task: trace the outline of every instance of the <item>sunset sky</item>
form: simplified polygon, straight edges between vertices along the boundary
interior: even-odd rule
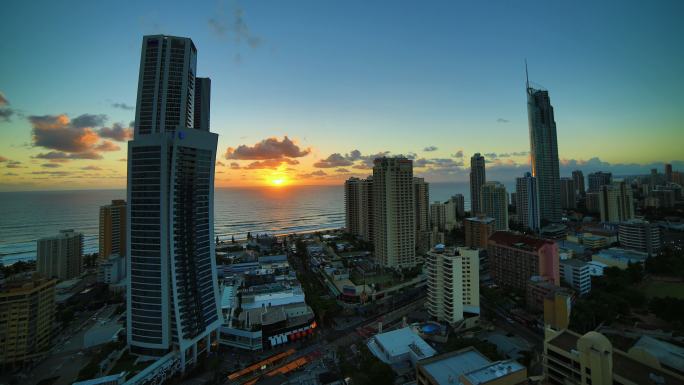
[[[511,180],[529,169],[524,59],[529,62],[530,80],[548,89],[555,109],[562,177],[574,169],[611,171],[617,175],[643,173],[668,161],[684,172],[684,52],[682,48],[684,1],[561,2],[557,1],[416,2],[390,1],[179,1],[175,2],[25,1],[3,0],[0,51],[0,191],[13,190],[104,188],[125,188],[126,144],[134,114],[142,35],[165,34],[191,37],[198,49],[198,75],[212,78],[211,130],[219,134],[216,186],[283,184],[338,184],[351,175],[367,176],[373,157],[379,154],[403,154],[415,159],[416,173],[432,182],[467,180],[469,157],[476,151],[487,155],[489,180]]]

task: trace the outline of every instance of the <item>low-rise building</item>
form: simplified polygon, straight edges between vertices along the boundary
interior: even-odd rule
[[[537,312],[543,311],[544,307],[544,299],[551,294],[558,292],[570,292],[568,288],[561,287],[555,284],[547,278],[538,276],[532,276],[529,281],[526,290],[526,304],[528,309]]]
[[[618,231],[618,240],[622,248],[635,250],[646,253],[650,256],[659,253],[662,243],[661,230],[659,226],[640,219],[633,219],[619,224]]]
[[[47,353],[51,346],[55,319],[55,279],[47,279],[38,274],[30,273],[25,273],[10,277],[0,283],[0,368],[9,368],[28,363],[40,358]]]
[[[543,364],[546,380],[551,384],[567,385],[571,384],[584,385],[610,385],[614,384],[631,385],[656,384],[677,385],[684,385],[684,377],[676,373],[661,367],[656,359],[642,354],[629,354],[614,348],[608,339],[602,334],[592,331],[582,335],[569,330],[565,330],[555,333],[547,329],[548,334],[544,344],[544,351]]]
[[[579,295],[583,295],[588,294],[591,290],[591,268],[587,262],[577,259],[566,259],[560,261],[560,274],[563,280],[579,293]]]
[[[629,264],[644,263],[649,256],[645,253],[637,252],[637,251],[618,248],[608,248],[600,251],[592,256],[592,261],[600,262],[610,267],[617,267],[621,269],[626,269]]]
[[[480,215],[475,217],[466,218],[464,221],[465,241],[465,246],[486,249],[487,247],[489,237],[495,232],[495,218]]]
[[[385,363],[391,365],[400,365],[408,360],[415,366],[418,361],[434,356],[438,352],[433,348],[408,326],[403,328],[383,333],[379,333],[368,340],[367,345],[372,354]]]
[[[418,385],[451,385],[455,384],[472,385],[482,385],[487,384],[506,385],[527,384],[527,370],[523,365],[513,360],[507,360],[492,362],[472,346],[464,349],[447,353],[420,361],[417,366],[416,375],[416,381]]]

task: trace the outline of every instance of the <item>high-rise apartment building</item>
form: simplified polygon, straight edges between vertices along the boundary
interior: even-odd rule
[[[68,280],[80,276],[83,270],[83,234],[70,229],[68,230],[60,230],[59,234],[51,237],[40,238],[37,242],[37,257],[36,270],[45,276],[50,278],[54,277],[60,280]]]
[[[126,200],[112,200],[111,204],[100,207],[99,220],[99,252],[98,256],[101,261],[106,261],[110,255],[115,254],[124,257],[127,255],[126,250]]]
[[[575,186],[576,190],[576,195],[579,197],[583,197],[585,193],[585,181],[583,173],[581,170],[576,170],[572,172],[572,178],[574,181]]]
[[[459,219],[464,217],[464,196],[461,194],[456,194],[450,198],[444,203],[445,207],[446,214],[446,230],[450,231],[457,227]]]
[[[5,280],[0,281],[0,370],[16,367],[36,360],[47,354],[51,346],[55,320],[55,290],[56,280],[44,278],[39,274],[25,273],[9,277]]]
[[[495,231],[495,219],[481,214],[480,216],[467,218],[464,220],[465,242],[465,246],[469,248],[475,248],[486,249],[488,244],[488,239]]]
[[[537,178],[539,194],[540,212],[541,219],[553,222],[560,222],[561,218],[559,162],[557,140],[556,124],[554,118],[554,111],[550,101],[548,91],[531,87],[528,82],[526,86],[530,139],[532,175]]]
[[[430,224],[432,230],[445,231],[446,227],[446,206],[444,203],[437,201],[430,204]]]
[[[618,182],[614,182],[609,185],[603,185],[599,190],[599,207],[600,217],[602,222],[620,222],[629,220],[634,218],[634,205],[632,191],[629,185],[622,181]]]
[[[679,185],[680,186],[684,187],[684,173],[679,171],[673,171],[672,174],[672,182]]]
[[[345,181],[345,218],[346,228],[348,232],[366,241],[372,242],[373,230],[373,211],[372,206],[373,202],[372,183],[372,177],[361,179],[353,177]]]
[[[481,207],[480,196],[482,185],[486,182],[485,163],[485,158],[479,153],[475,153],[471,158],[470,183],[470,199],[471,203],[470,208],[471,216],[475,216],[483,212]]]
[[[221,322],[218,304],[218,289],[214,246],[214,170],[218,135],[208,131],[209,124],[210,82],[196,77],[196,47],[189,38],[156,35],[143,37],[139,78],[134,139],[128,142],[128,174],[127,243],[129,276],[127,295],[127,338],[131,353],[157,357],[173,350],[179,352],[181,370],[196,362],[199,354],[208,351]]]
[[[557,287],[560,283],[559,276],[559,249],[557,244],[552,241],[504,231],[498,231],[489,237],[488,250],[488,257],[489,269],[493,279],[498,285],[526,291],[530,277],[539,276],[553,282]]]
[[[416,226],[416,219],[414,193],[413,162],[405,157],[382,157],[374,160],[373,177],[374,232],[375,257],[382,266],[393,268],[409,268],[416,266],[416,250],[415,246]]]
[[[646,253],[650,256],[657,254],[661,249],[663,240],[662,239],[660,225],[639,219],[630,219],[619,224],[618,229],[618,240],[622,248],[635,250]]]
[[[598,191],[594,192],[586,192],[585,195],[585,207],[588,213],[599,213],[600,209],[599,201],[599,197],[600,193]]]
[[[575,184],[574,178],[560,178],[561,200],[561,207],[564,209],[576,209],[576,200],[577,190]]]
[[[666,182],[672,182],[672,175],[673,171],[672,166],[671,164],[665,164],[664,166],[664,170],[665,178]]]
[[[486,215],[495,219],[495,230],[508,230],[508,196],[504,185],[498,182],[487,182],[482,186],[480,194],[481,209]]]
[[[438,245],[428,252],[426,257],[425,266],[428,278],[428,292],[426,306],[430,315],[440,321],[454,325],[464,320],[464,313],[480,314],[479,297],[479,250],[469,248],[446,248],[442,245]]]
[[[540,217],[539,198],[537,178],[532,176],[529,172],[525,176],[516,179],[516,205],[515,203],[518,222],[522,227],[537,231],[540,229]]]
[[[612,173],[608,172],[602,172],[598,171],[600,172],[590,173],[588,176],[589,188],[588,192],[598,192],[603,185],[608,185],[612,183]]]
[[[422,178],[413,177],[414,199],[415,223],[415,242],[417,247],[417,251],[421,253],[425,252],[429,249],[431,226],[430,228],[429,184]]]

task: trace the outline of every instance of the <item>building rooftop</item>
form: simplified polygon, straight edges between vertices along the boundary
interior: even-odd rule
[[[488,365],[465,374],[464,375],[465,379],[467,379],[470,384],[474,385],[490,383],[491,382],[515,372],[525,371],[525,367],[516,361],[514,360],[506,360],[491,363]]]
[[[373,338],[376,344],[381,346],[379,347],[390,356],[399,356],[404,354],[413,353],[419,360],[434,356],[437,352],[426,342],[409,327],[375,335]]]
[[[619,377],[626,378],[635,383],[642,384],[655,384],[654,377],[659,377],[663,380],[662,384],[672,385],[675,384],[684,385],[684,380],[681,379],[661,369],[651,367],[634,359],[624,352],[613,348],[613,373]],[[568,330],[566,330],[555,337],[548,341],[549,344],[565,351],[570,352],[577,349],[577,343],[581,335]]]
[[[545,246],[554,244],[554,242],[549,240],[537,238],[522,234],[505,231],[498,231],[490,236],[489,241],[501,245],[523,249],[533,250],[536,251]]]
[[[621,261],[638,262],[644,262],[649,256],[645,253],[639,252],[637,251],[619,248],[611,248],[602,250],[595,254],[603,258],[612,259]]]
[[[482,223],[485,224],[489,224],[495,221],[495,218],[483,216],[475,216],[477,217],[473,217],[467,218],[467,221],[474,222]]]
[[[560,263],[566,265],[579,268],[585,267],[587,266],[587,262],[577,259],[566,259],[564,260],[560,260]]]
[[[490,360],[474,348],[470,347],[461,350],[445,354],[422,361],[420,365],[427,374],[433,378],[435,383],[442,384],[452,384],[459,379],[460,376],[466,373],[480,369],[490,364]]]
[[[647,336],[642,336],[635,344],[632,348],[638,348],[646,351],[657,358],[662,365],[667,366],[674,369],[678,369],[684,371],[684,348]]]
[[[258,257],[258,263],[262,264],[271,263],[276,263],[287,262],[287,256],[285,255],[272,255],[268,256],[262,256]]]

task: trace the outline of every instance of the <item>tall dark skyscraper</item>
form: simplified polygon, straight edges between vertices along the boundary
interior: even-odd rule
[[[474,216],[482,212],[481,201],[481,187],[486,183],[485,162],[485,158],[480,153],[476,153],[471,158],[470,185],[471,213]]]
[[[539,191],[540,213],[541,219],[553,222],[560,222],[561,216],[559,161],[558,152],[556,126],[553,108],[550,102],[548,91],[532,88],[527,81],[527,101],[530,139],[532,175],[537,178]]]
[[[586,191],[585,188],[585,182],[583,172],[580,170],[576,170],[572,172],[572,178],[574,182],[577,195],[582,197],[584,196]]]
[[[196,79],[196,48],[189,38],[156,35],[144,37],[141,56],[134,139],[128,143],[128,178],[127,239],[129,279],[127,309],[128,343],[132,353],[157,357],[173,350],[178,351],[182,369],[196,361],[198,355],[208,350],[211,342],[216,338],[220,322],[214,243],[213,212],[214,168],[218,135],[209,131],[209,79]]]

